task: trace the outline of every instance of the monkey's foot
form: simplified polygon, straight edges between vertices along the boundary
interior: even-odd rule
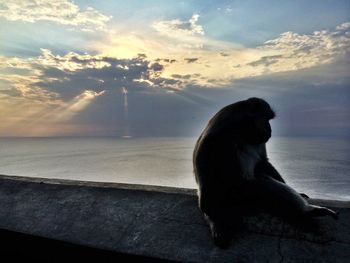
[[[229,246],[232,239],[232,235],[230,230],[229,229],[229,228],[216,224],[215,225],[212,221],[210,224],[211,235],[214,243],[214,244],[219,247],[223,249],[227,249]]]
[[[212,233],[211,233],[214,244],[220,248],[225,249],[227,249],[229,246],[232,238],[230,234],[214,231],[212,229]]]

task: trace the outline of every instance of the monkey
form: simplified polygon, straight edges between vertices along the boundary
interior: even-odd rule
[[[234,225],[239,222],[242,213],[255,209],[286,218],[308,218],[328,215],[337,220],[339,213],[327,208],[307,203],[308,195],[300,194],[288,185],[279,173],[269,161],[266,150],[266,144],[270,138],[272,130],[269,121],[275,117],[275,113],[264,99],[254,97],[231,104],[223,108],[212,117],[196,142],[193,154],[193,166],[195,178],[198,188],[198,197],[199,207],[210,228],[211,234],[214,244],[225,249],[231,241]]]

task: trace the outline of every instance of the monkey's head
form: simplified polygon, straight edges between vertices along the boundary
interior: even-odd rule
[[[259,98],[249,98],[249,99],[231,104],[223,108],[217,113],[214,116],[209,122],[204,132],[204,135],[221,139],[226,140],[229,138],[234,138],[235,142],[246,144],[257,144],[266,143],[271,136],[271,127],[269,121],[275,117],[275,114],[267,102]]]
[[[270,139],[271,135],[271,127],[269,121],[275,117],[275,114],[268,103],[262,99],[258,98],[250,98],[244,102],[246,111],[244,115],[246,115],[242,120],[239,128],[241,137],[245,142],[251,144],[255,144],[266,143]]]

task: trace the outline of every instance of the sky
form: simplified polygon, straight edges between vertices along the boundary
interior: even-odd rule
[[[171,1],[165,0],[129,1],[11,0],[0,0],[0,136],[197,136],[212,115],[225,105],[251,97],[260,97],[267,100],[278,115],[272,123],[273,134],[296,136],[341,136],[350,134],[350,66],[350,1],[335,0],[307,1],[248,0],[230,1]]]

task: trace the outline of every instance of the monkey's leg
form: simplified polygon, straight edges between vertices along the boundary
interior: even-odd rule
[[[263,176],[251,182],[252,189],[256,192],[254,196],[257,198],[257,202],[265,208],[271,209],[275,213],[285,216],[290,217],[305,217],[322,216],[329,215],[336,219],[339,215],[334,211],[324,207],[311,205],[297,192],[293,188],[270,177]]]
[[[229,245],[232,238],[232,211],[229,206],[228,200],[226,199],[217,192],[215,196],[213,192],[201,191],[199,198],[199,204],[200,208],[203,213],[205,218],[209,225],[211,233],[212,238],[215,245],[222,248],[227,248]]]

